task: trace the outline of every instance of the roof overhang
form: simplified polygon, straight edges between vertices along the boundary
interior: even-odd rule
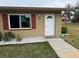
[[[2,7],[4,6],[0,7],[0,13],[55,13],[56,15],[56,13],[60,14],[62,12],[60,11],[65,11],[67,9],[63,8],[49,8],[45,7],[47,8],[43,7]]]

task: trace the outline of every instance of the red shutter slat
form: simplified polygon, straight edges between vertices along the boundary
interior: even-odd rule
[[[36,29],[36,15],[34,14],[32,14],[32,29]]]
[[[4,30],[8,30],[9,29],[8,24],[8,15],[6,14],[2,14],[3,22],[3,28]]]

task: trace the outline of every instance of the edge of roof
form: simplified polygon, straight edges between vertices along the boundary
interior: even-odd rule
[[[0,6],[0,8],[22,8],[33,9],[60,9],[65,10],[66,8],[54,7],[27,7],[23,6],[25,7],[19,6]]]
[[[52,7],[19,7],[15,6],[17,7],[13,6],[0,6],[0,12],[3,13],[12,13],[10,12],[15,13],[60,13],[61,11],[65,11],[67,9],[65,8]]]

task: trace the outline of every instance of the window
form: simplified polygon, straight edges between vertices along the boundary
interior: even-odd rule
[[[21,26],[22,28],[26,28],[30,27],[30,17],[29,16],[21,15]]]
[[[52,16],[48,16],[47,19],[52,19],[53,17]]]
[[[10,27],[13,28],[20,28],[19,23],[19,15],[10,15]]]
[[[9,25],[9,29],[31,29],[31,15],[29,14],[10,14],[8,15]]]

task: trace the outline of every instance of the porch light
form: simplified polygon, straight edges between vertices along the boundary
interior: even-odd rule
[[[40,18],[41,15],[39,13],[38,17],[39,15],[39,21],[41,17]]]
[[[40,18],[40,13],[39,16]]]

